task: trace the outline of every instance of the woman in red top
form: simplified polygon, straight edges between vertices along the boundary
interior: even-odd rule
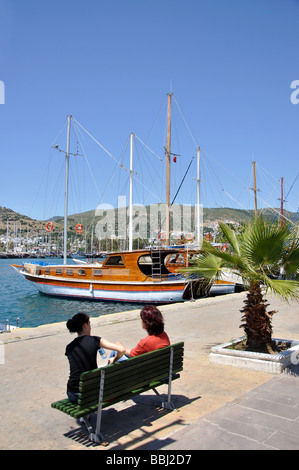
[[[141,354],[168,346],[170,343],[169,338],[167,334],[164,330],[164,322],[163,317],[159,309],[152,305],[147,305],[141,310],[140,315],[142,323],[142,328],[146,330],[148,334],[145,338],[141,339],[137,345],[137,346],[132,349],[125,348],[125,354],[120,359],[120,361],[125,360],[128,358],[140,355]],[[112,353],[109,359],[109,363],[113,363],[117,360],[117,356],[112,357],[114,353]]]

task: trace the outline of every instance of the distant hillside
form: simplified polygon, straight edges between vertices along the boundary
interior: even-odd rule
[[[0,206],[0,235],[6,233],[7,227],[7,221],[9,221],[9,229],[12,233],[12,225],[14,225],[15,229],[23,232],[28,230],[29,234],[35,233],[46,233],[45,227],[48,220],[46,221],[35,220],[25,215],[20,214],[10,209]],[[247,222],[254,217],[254,211],[228,208],[204,208],[203,213],[203,225],[207,227],[214,225],[219,221],[223,221],[235,223],[240,223]],[[75,228],[78,223],[83,224],[84,227],[89,227],[93,224],[94,225],[101,220],[101,217],[95,215],[95,210],[91,210],[82,213],[69,215],[68,220],[68,232],[76,234]],[[51,219],[54,224],[53,233],[61,233],[63,229],[63,217],[56,216]],[[274,220],[275,215],[274,211],[268,209],[263,211],[264,217],[271,222]],[[294,212],[284,211],[285,215],[290,221],[294,218],[295,214]]]
[[[11,209],[0,206],[0,234],[3,235],[7,230],[7,220],[9,223],[9,228],[10,234],[13,230],[17,231],[22,230],[22,232],[27,231],[28,228],[28,234],[35,234],[45,230],[45,226],[46,222],[33,219],[25,215],[20,214],[15,212]],[[55,231],[59,231],[63,230],[63,224],[58,224]]]
[[[204,223],[208,221],[232,221],[241,223],[242,222],[247,222],[254,218],[255,214],[255,210],[248,210],[228,208],[204,208],[203,213],[203,217]],[[272,222],[275,217],[280,217],[280,209],[276,208],[274,209],[268,209],[258,210],[259,215],[261,212],[267,221]],[[289,220],[293,220],[295,213],[285,210],[284,213],[285,217]]]

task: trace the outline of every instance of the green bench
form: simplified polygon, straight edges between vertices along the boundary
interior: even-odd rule
[[[101,433],[101,419],[102,409],[140,394],[151,389],[158,395],[156,388],[164,384],[168,384],[168,392],[167,401],[162,402],[162,407],[171,410],[175,410],[171,400],[171,387],[172,381],[180,377],[179,372],[183,370],[184,343],[180,342],[151,352],[93,370],[82,373],[80,377],[78,404],[73,404],[68,398],[52,403],[51,406],[71,416],[76,419],[82,418],[88,430],[90,441],[98,443],[105,442]],[[94,433],[87,416],[95,412],[97,413],[96,429]]]

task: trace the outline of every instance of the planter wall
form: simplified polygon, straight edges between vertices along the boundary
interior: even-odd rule
[[[211,348],[210,358],[210,362],[223,365],[227,365],[273,373],[281,373],[285,368],[290,366],[293,364],[298,364],[299,360],[299,341],[295,341],[280,339],[273,339],[274,342],[282,342],[291,343],[291,347],[288,349],[277,354],[266,354],[232,349],[228,349],[232,346],[242,342],[244,338],[242,337],[227,343],[222,344]]]

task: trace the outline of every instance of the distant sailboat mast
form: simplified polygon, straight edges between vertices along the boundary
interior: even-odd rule
[[[200,208],[200,147],[198,147],[197,152],[197,180],[196,178],[197,184],[197,209],[196,214],[197,218],[196,235],[197,245],[200,246],[200,229],[201,225]]]
[[[68,206],[68,193],[69,171],[69,162],[70,140],[70,134],[71,120],[72,116],[68,114],[67,119],[68,117],[67,126],[67,143],[65,159],[65,169],[66,167],[65,175],[65,196],[64,217],[64,265],[68,264],[67,263],[67,228]]]
[[[168,113],[167,134],[167,138],[166,161],[166,216],[166,225],[165,229],[166,233],[166,245],[170,245],[170,167],[171,145],[171,103],[172,93],[168,93]]]
[[[132,251],[133,247],[133,149],[134,135],[132,132],[130,135],[130,184],[129,205],[129,251]]]
[[[283,201],[284,203],[283,196],[283,176],[281,179],[281,215],[280,213],[281,217],[281,229],[283,226]]]

